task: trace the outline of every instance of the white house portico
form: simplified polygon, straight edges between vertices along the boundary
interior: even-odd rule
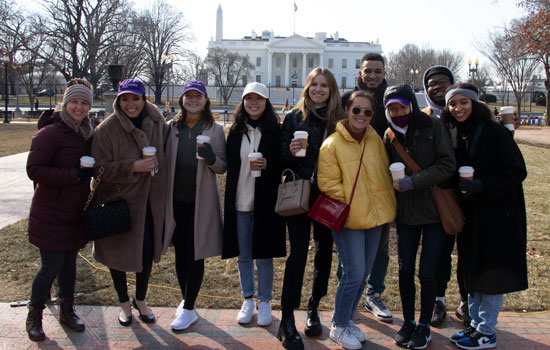
[[[259,36],[255,31],[241,39],[223,39],[223,28],[221,28],[223,21],[221,6],[219,5],[217,15],[216,40],[209,41],[208,48],[222,48],[248,56],[254,67],[247,77],[237,77],[244,84],[250,80],[263,83],[271,87],[303,87],[308,73],[318,66],[330,69],[341,88],[352,88],[355,84],[355,79],[360,66],[360,61],[365,53],[383,53],[380,43],[366,42],[351,42],[339,37],[338,32],[327,38],[326,33],[316,33],[314,37],[306,37],[296,34],[286,37],[274,36],[272,31],[263,31]]]

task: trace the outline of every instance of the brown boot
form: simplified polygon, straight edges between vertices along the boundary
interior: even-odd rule
[[[68,299],[61,299],[60,306],[59,319],[60,323],[66,325],[71,329],[75,331],[84,331],[85,327],[84,322],[76,314],[74,310],[73,302],[73,298]]]
[[[45,335],[42,326],[42,322],[43,308],[37,308],[27,305],[29,310],[26,321],[26,330],[28,334],[29,339],[35,341],[40,341],[45,339]]]

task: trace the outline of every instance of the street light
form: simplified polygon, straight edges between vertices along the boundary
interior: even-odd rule
[[[416,77],[419,73],[419,71],[420,70],[411,68],[409,72],[411,76],[411,83],[413,91],[415,90],[414,88],[414,84]]]
[[[4,63],[5,73],[5,85],[4,89],[5,101],[5,114],[3,123],[10,123],[8,116],[8,108],[9,100],[8,87],[9,89],[8,82],[8,65],[10,61],[10,57],[8,55],[4,55],[2,58],[2,62]]]
[[[468,61],[468,65],[469,75],[471,75],[471,80],[473,85],[474,83],[474,76],[478,74],[478,68],[479,62],[477,58],[476,57],[475,63],[475,67],[476,68],[472,67],[472,62],[470,58]]]

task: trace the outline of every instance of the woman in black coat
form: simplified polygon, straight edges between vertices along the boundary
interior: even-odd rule
[[[459,187],[463,195],[462,203],[465,219],[464,231],[459,235],[458,246],[459,263],[468,293],[469,312],[472,319],[469,327],[451,337],[451,341],[461,348],[496,347],[496,325],[503,299],[503,294],[528,289],[526,250],[526,215],[522,183],[527,175],[524,159],[510,132],[502,126],[491,121],[491,112],[485,104],[478,102],[478,91],[471,83],[462,83],[448,87],[446,95],[446,105],[442,118],[456,127],[458,132],[457,165],[474,167],[474,180],[460,178]]]
[[[256,304],[253,297],[255,293],[254,272],[254,259],[258,272],[258,299],[260,303],[258,308],[257,325],[264,326],[271,324],[271,305],[273,281],[273,257],[284,257],[286,252],[284,219],[274,212],[281,171],[278,160],[278,153],[281,131],[277,116],[269,100],[267,87],[260,83],[250,83],[245,88],[241,102],[235,111],[235,118],[227,139],[227,177],[226,181],[224,233],[222,258],[238,257],[237,261],[242,295],[245,299],[236,320],[243,325],[249,323],[256,310]],[[249,161],[249,154],[258,152],[263,155],[258,159]],[[251,165],[256,168],[253,175]]]

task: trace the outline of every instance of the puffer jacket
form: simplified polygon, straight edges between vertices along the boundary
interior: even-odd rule
[[[401,162],[406,165],[405,174],[412,177],[415,189],[403,192],[396,192],[397,204],[397,221],[409,225],[419,225],[436,223],[441,221],[431,193],[430,187],[437,184],[444,188],[451,187],[449,180],[456,170],[455,154],[448,131],[439,118],[426,115],[420,111],[414,94],[410,86],[402,83],[388,88],[384,97],[384,102],[396,97],[403,97],[412,102],[413,107],[412,116],[408,124],[407,134],[403,135],[397,131],[393,130],[397,138],[415,161],[423,169],[415,175],[402,159],[391,143],[388,133],[386,132],[384,140],[390,163]]]
[[[381,139],[372,127],[368,126],[364,137],[360,144],[353,138],[345,127],[347,120],[338,121],[335,132],[327,138],[320,149],[318,171],[318,179],[319,189],[328,196],[345,203],[349,203],[355,180],[363,147],[365,147],[363,158],[354,196],[350,208],[349,215],[344,226],[350,229],[367,229],[391,222],[395,219],[396,211],[396,202],[390,174],[388,157]]]
[[[298,109],[294,109],[287,114],[283,122],[280,147],[279,152],[281,165],[282,169],[291,168],[299,178],[306,179],[310,179],[313,173],[316,172],[316,165],[318,160],[319,150],[323,141],[323,137],[325,129],[325,121],[324,121],[313,115],[309,117],[304,121],[302,116],[302,112]],[[289,146],[291,141],[294,137],[294,132],[299,130],[308,132],[308,145],[305,157],[294,157],[290,151]],[[314,181],[310,195],[310,203],[311,205],[319,193],[317,185],[316,174],[314,174]],[[321,108],[316,111],[321,115],[326,114],[326,108]],[[334,130],[328,130],[327,136],[331,134]]]
[[[42,113],[38,123],[39,130],[33,137],[26,167],[29,178],[37,183],[30,210],[28,231],[30,242],[39,248],[50,251],[65,251],[79,249],[86,244],[82,211],[90,190],[89,181],[81,182],[77,174],[81,156],[90,154],[91,138],[86,141],[78,135],[63,122],[58,112],[48,110]]]

